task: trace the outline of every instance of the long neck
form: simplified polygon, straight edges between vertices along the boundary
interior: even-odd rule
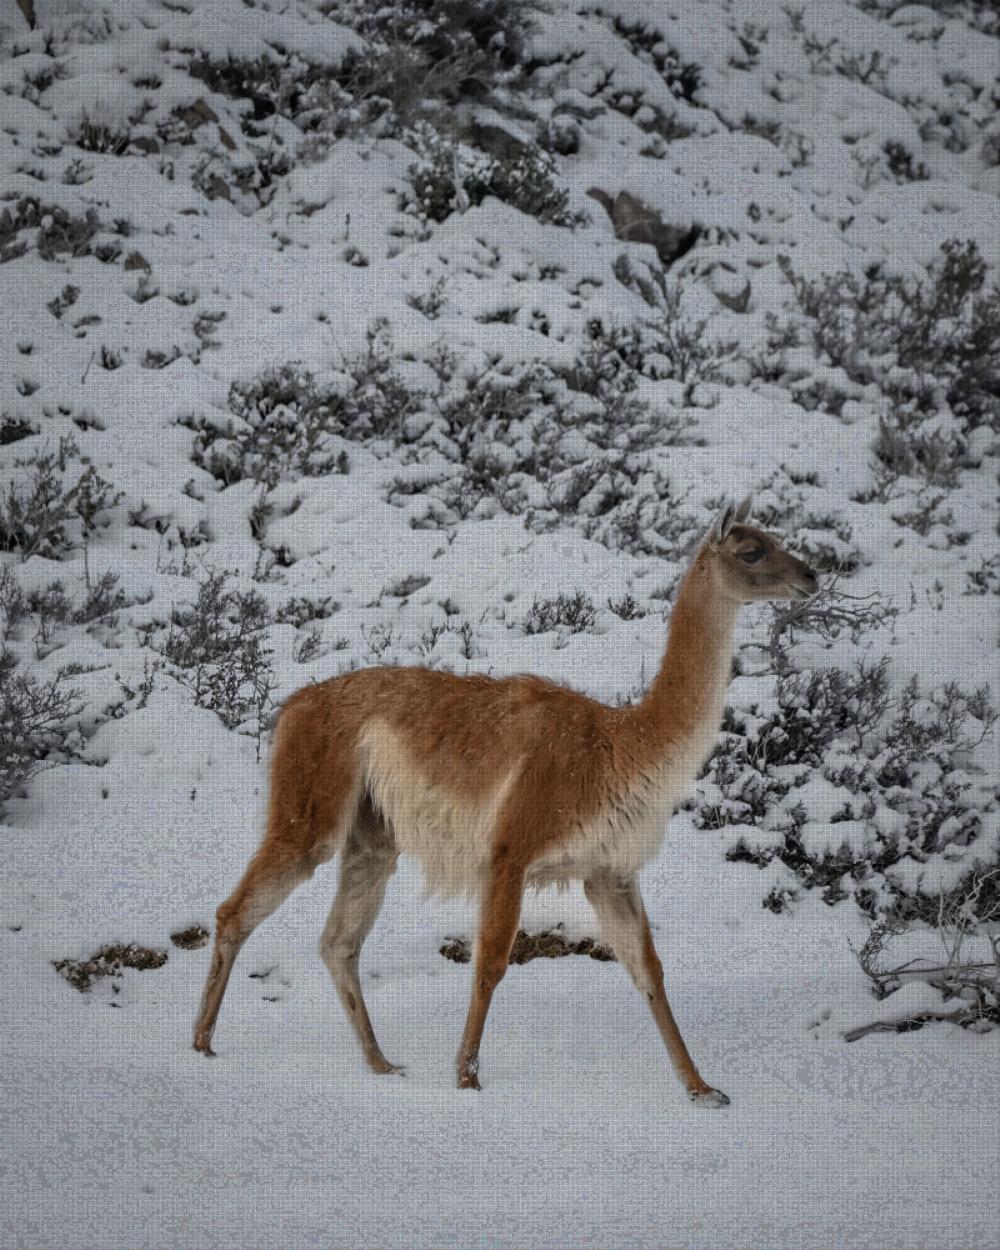
[[[670,623],[669,639],[661,666],[648,692],[636,709],[648,740],[666,747],[680,742],[707,743],[707,751],[718,730],[731,673],[734,629],[740,605],[715,590],[707,552],[700,550],[679,588]]]

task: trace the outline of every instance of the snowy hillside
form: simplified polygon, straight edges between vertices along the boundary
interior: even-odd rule
[[[39,0],[0,7],[0,768],[0,943],[8,1015],[2,1046],[0,1246],[11,1250],[248,1247],[780,1247],[996,1250],[1000,1153],[1000,737],[997,733],[1000,566],[1000,18],[987,0],[890,1],[403,0],[380,9],[362,0]],[[234,886],[261,834],[270,723],[289,693],[359,666],[420,664],[461,673],[539,673],[616,706],[640,698],[661,662],[676,584],[721,502],[751,494],[754,519],[821,574],[815,600],[745,609],[720,741],[642,884],[673,1007],[700,1069],[732,1102],[711,1115],[687,1103],[643,1003],[619,965],[573,955],[512,966],[488,1017],[482,1094],[454,1090],[453,1059],[468,1001],[470,969],[441,955],[474,936],[472,903],[424,898],[419,866],[402,861],[361,961],[366,997],[380,1038],[405,1079],[369,1074],[316,949],[337,876],[324,867],[245,946],[222,1010],[211,1064],[189,1045],[217,906]],[[586,946],[600,935],[581,890],[528,895],[521,928]]]

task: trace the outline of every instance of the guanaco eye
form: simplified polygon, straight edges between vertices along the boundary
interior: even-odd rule
[[[753,564],[762,559],[765,553],[762,547],[757,549],[753,549],[739,553],[739,559],[743,562],[749,564]]]

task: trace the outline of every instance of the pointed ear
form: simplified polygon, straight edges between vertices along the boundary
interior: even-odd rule
[[[736,506],[730,502],[726,502],[716,517],[710,531],[710,537],[716,542],[723,542],[730,532],[736,516]]]
[[[737,506],[727,501],[717,516],[712,526],[711,536],[715,542],[722,542],[727,538],[734,524],[744,522],[749,515],[751,502],[751,498],[748,494]]]

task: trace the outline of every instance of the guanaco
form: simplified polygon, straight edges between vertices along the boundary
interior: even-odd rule
[[[359,953],[381,907],[388,880],[402,851],[418,857],[431,891],[478,896],[480,909],[470,1004],[456,1062],[459,1088],[479,1089],[479,1049],[490,1000],[507,967],[525,888],[581,880],[605,939],[648,1003],[675,1070],[694,1102],[721,1107],[729,1098],[703,1080],[689,1054],[667,1000],[636,873],[658,852],[670,815],[692,782],[716,739],[731,671],[734,629],[740,606],[755,600],[809,598],[817,589],[816,575],[767,533],[748,524],[749,499],[722,509],[697,551],[676,595],[664,660],[646,695],[632,706],[611,707],[533,674],[497,679],[416,668],[374,667],[301,688],[284,705],[276,726],[266,833],[234,892],[218,909],[214,948],[194,1031],[194,1048],[209,1056],[214,1025],[237,953],[254,929],[320,864],[341,852],[339,886],[319,948],[369,1065],[377,1074],[401,1071],[384,1057],[372,1027],[358,975]]]

